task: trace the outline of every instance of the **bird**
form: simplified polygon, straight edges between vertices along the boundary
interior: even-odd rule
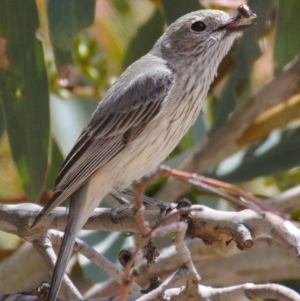
[[[65,200],[69,200],[68,216],[67,223],[51,281],[48,297],[48,301],[56,300],[77,235],[89,217],[105,195],[125,189],[134,181],[155,170],[162,161],[168,156],[195,121],[198,116],[210,86],[217,73],[218,66],[233,44],[234,40],[246,29],[250,28],[253,24],[239,14],[231,16],[224,11],[204,9],[184,15],[170,25],[148,53],[129,66],[113,84],[100,102],[65,160],[57,178],[51,199],[40,212],[31,226],[32,228],[41,223],[48,214]]]

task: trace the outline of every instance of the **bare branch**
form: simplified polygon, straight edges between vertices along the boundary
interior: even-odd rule
[[[263,213],[262,215],[250,209],[248,209],[238,212],[224,212],[211,209],[207,207],[194,205],[190,209],[194,211],[190,220],[187,235],[191,237],[198,237],[204,240],[208,244],[222,242],[227,242],[234,240],[240,249],[247,249],[252,246],[254,240],[265,235],[267,235],[291,248],[298,258],[299,256],[299,229],[286,220],[270,212]],[[110,211],[106,209],[96,209],[93,215],[86,224],[84,228],[101,230],[122,231],[129,229],[138,234],[139,230],[133,217],[133,212],[130,210],[121,213],[118,219],[118,224],[113,223],[110,218]],[[36,214],[22,210],[24,204],[20,205],[11,205],[4,207],[8,217],[11,221],[10,224],[0,221],[0,229],[17,235],[23,234],[28,241],[30,237],[31,232],[24,231],[24,229],[20,230],[18,220],[22,220],[21,226],[30,224],[26,218],[31,219]],[[50,216],[45,219],[45,223],[39,228],[35,229],[34,236],[42,235],[46,227],[53,228],[59,224],[63,229],[63,223],[66,222],[65,211],[63,208],[58,208],[52,212]],[[146,210],[143,214],[145,219],[150,226],[155,227],[159,211],[150,211]],[[173,218],[165,220],[167,224],[178,221],[176,213]],[[139,245],[141,249],[145,243],[145,241]],[[14,225],[14,219],[17,223]]]
[[[287,190],[276,196],[268,199],[264,201],[264,205],[265,204],[274,208],[281,212],[290,213],[291,211],[299,209],[300,189],[300,185],[297,186]]]
[[[189,275],[190,271],[188,268],[182,268],[180,269],[168,277],[158,288],[143,296],[137,299],[137,301],[151,301],[156,299],[154,298],[166,299],[164,298],[160,298],[170,286],[174,283],[179,279],[181,279],[186,276]]]
[[[50,229],[64,230],[67,222],[67,215],[66,208],[60,207],[55,208],[45,219],[41,225],[33,229],[29,229],[31,224],[41,210],[42,207],[32,203],[23,203],[16,205],[0,205],[0,230],[9,233],[16,235],[25,239],[28,241],[32,241],[39,238],[45,232]],[[124,231],[128,232],[139,233],[139,229],[133,217],[133,210],[127,210],[117,215],[117,219],[118,223],[116,224],[111,221],[110,209],[101,208],[97,208],[91,216],[83,229],[90,229],[106,231],[124,232]],[[157,222],[158,211],[153,211],[147,215],[147,220],[152,226]]]
[[[259,298],[274,298],[280,301],[300,301],[300,295],[288,288],[278,284],[270,284],[256,285],[252,283],[223,288],[215,288],[199,285],[196,298],[193,296],[185,296],[183,289],[177,288],[165,289],[178,280],[187,274],[188,270],[182,269],[172,275],[158,288],[145,295],[141,296],[141,294],[129,295],[126,300],[131,301],[152,301],[166,300],[175,301],[179,300],[186,301],[199,300],[222,301],[239,301],[246,298],[251,300]],[[0,301],[38,301],[37,297],[28,295],[14,294],[10,295],[0,295]],[[95,301],[117,301],[122,300],[117,296],[115,297],[111,297],[95,299],[89,299]],[[65,300],[57,298],[57,301],[63,301]]]
[[[264,298],[274,298],[283,301],[299,301],[300,299],[300,295],[298,294],[294,291],[288,288],[278,284],[266,284],[262,285],[256,285],[249,288],[245,289],[245,294],[249,299]]]
[[[83,255],[100,268],[109,275],[121,285],[123,280],[123,273],[111,262],[103,256],[96,251],[96,250],[80,239],[77,238],[75,242],[74,249],[76,251]],[[63,233],[55,230],[48,231],[50,239],[51,239],[53,244],[58,244],[59,246],[62,242],[63,237]],[[130,292],[132,293],[136,293],[140,292],[141,288],[137,284],[133,283]]]
[[[220,212],[204,206],[196,205],[192,207],[197,210],[190,215],[189,222],[189,228],[187,232],[187,235],[193,238],[198,237],[202,239],[205,243],[210,244],[218,242],[229,242],[234,239],[239,249],[244,250],[252,246],[254,239],[258,239],[259,237],[268,236],[290,248],[295,256],[296,254],[296,259],[299,263],[300,255],[300,230],[290,222],[271,212],[267,212],[262,215],[252,210],[248,209],[238,212]],[[202,207],[202,211],[198,210]]]
[[[235,244],[231,243],[227,245],[223,243],[207,246],[199,239],[186,239],[185,243],[191,253],[191,257],[198,271],[201,271],[201,283],[214,286],[227,286],[239,284],[249,281],[249,279],[257,283],[262,282],[267,282],[271,279],[278,281],[300,277],[300,272],[299,265],[295,264],[295,260],[286,247],[270,239],[262,238],[255,241],[254,246],[245,252],[238,249]],[[154,276],[159,276],[162,280],[181,267],[181,260],[174,246],[171,246],[161,250],[161,256],[157,259],[157,263],[150,269],[147,269],[145,265],[140,268],[140,275],[137,280],[141,286],[146,286],[150,278]],[[179,285],[185,285],[185,281],[179,281]]]
[[[110,230],[115,229],[122,231],[132,228],[137,233],[142,228],[144,232],[150,225],[152,229],[143,235],[126,266],[123,276],[118,272],[110,274],[123,284],[123,294],[120,300],[124,300],[130,291],[139,292],[139,287],[132,289],[131,287],[137,274],[132,267],[135,257],[145,245],[150,238],[177,231],[177,237],[174,241],[182,263],[187,267],[190,273],[187,279],[184,298],[195,296],[197,292],[197,286],[200,279],[193,264],[189,251],[183,243],[183,236],[200,237],[207,245],[222,242],[228,243],[233,240],[242,251],[251,248],[256,239],[267,236],[283,244],[291,250],[299,263],[300,257],[300,230],[290,222],[273,212],[264,211],[264,207],[251,195],[237,189],[229,184],[209,181],[205,177],[167,169],[160,169],[159,171],[146,179],[145,183],[149,180],[162,174],[171,174],[192,184],[208,190],[215,189],[215,193],[221,195],[239,204],[243,204],[256,210],[247,209],[240,212],[225,212],[214,210],[204,206],[191,206],[188,210],[180,209],[172,211],[169,216],[158,222],[159,211],[145,211],[141,209],[141,200],[135,210],[128,210],[117,215],[118,224],[113,223],[111,219],[110,210],[100,209],[96,210],[93,216],[85,226],[94,229],[98,227],[105,227]],[[30,220],[39,212],[36,206],[28,205],[25,210],[24,204],[0,207],[0,216],[2,208],[6,213],[3,221],[0,221],[0,225],[8,232],[23,236],[27,240],[33,240],[35,245],[39,252],[43,253],[43,247],[39,248],[40,244],[44,246],[44,252],[48,261],[48,265],[52,267],[55,257],[51,244],[48,246],[48,237],[44,235],[47,228],[64,227],[66,211],[62,208],[53,211],[42,226],[33,231],[29,230]],[[106,264],[98,253],[83,243],[79,241],[76,246],[79,251],[84,253],[102,267],[104,262],[104,269],[111,273],[111,263]],[[63,236],[55,231],[49,231],[51,237],[57,244]],[[141,199],[145,185],[142,185],[141,191],[136,195]],[[71,294],[76,294],[71,285],[67,285]],[[124,229],[123,219],[127,223]],[[136,220],[131,217],[139,216]],[[177,221],[180,217],[181,222]],[[99,223],[99,215],[101,218]]]
[[[33,241],[33,245],[38,252],[45,261],[51,271],[53,271],[57,257],[53,249],[52,245],[51,240],[47,233],[46,234],[40,237],[40,239]],[[62,287],[63,285],[63,288],[67,294],[71,299],[81,299],[83,298],[80,293],[74,285],[70,279],[65,273],[64,277]]]

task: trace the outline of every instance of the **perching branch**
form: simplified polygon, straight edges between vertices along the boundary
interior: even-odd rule
[[[177,275],[181,269],[187,269],[185,288],[180,298],[194,299],[199,293],[199,283],[200,279],[189,251],[185,244],[184,237],[201,238],[205,244],[210,245],[223,242],[227,244],[233,240],[240,250],[246,250],[252,247],[259,238],[268,237],[280,243],[292,252],[298,263],[300,259],[300,230],[288,220],[262,204],[252,195],[237,188],[232,185],[213,180],[194,174],[172,170],[168,168],[161,168],[155,173],[145,178],[137,185],[135,206],[131,209],[119,212],[114,216],[116,223],[111,219],[111,209],[97,209],[83,228],[111,231],[128,231],[136,233],[143,233],[140,240],[125,264],[124,274],[117,270],[114,265],[105,259],[90,247],[77,239],[75,249],[89,258],[114,278],[118,283],[122,284],[122,294],[119,300],[126,300],[128,293],[140,292],[140,286],[133,284],[139,272],[140,264],[137,260],[141,253],[147,260],[149,265],[154,262],[159,253],[152,244],[151,240],[155,237],[162,236],[172,233],[177,233],[174,243],[181,265],[168,281],[156,288],[149,295],[157,298],[162,294],[167,293],[169,280]],[[240,206],[251,208],[238,212],[225,212],[198,205],[192,205],[187,201],[183,200],[170,212],[162,219],[158,221],[160,211],[144,210],[142,203],[144,189],[148,183],[162,175],[170,175],[204,190],[218,195]],[[52,270],[56,256],[52,248],[52,244],[61,244],[62,233],[49,229],[64,229],[66,222],[66,210],[62,208],[57,208],[47,217],[42,225],[31,230],[29,226],[40,210],[38,206],[31,204],[0,206],[0,229],[17,235],[32,243],[47,261]],[[71,298],[80,298],[77,291],[73,289],[72,283],[65,282]],[[144,296],[144,300],[150,300],[148,296]]]
[[[193,237],[198,237],[208,244],[224,242],[235,241],[240,249],[247,249],[252,246],[255,240],[266,235],[283,244],[292,249],[299,258],[300,230],[290,222],[271,212],[267,212],[263,215],[249,209],[238,212],[228,212],[218,211],[205,206],[195,205],[190,208],[189,221],[187,236]],[[32,212],[21,210],[25,207],[39,208],[30,204],[17,205],[0,206],[0,215],[2,214],[1,210],[5,210],[10,221],[9,225],[6,221],[0,221],[0,230],[8,232],[20,236],[29,241],[33,236],[37,236],[37,231],[40,230],[40,235],[47,230],[53,228],[57,225],[62,229],[66,220],[65,212],[64,208],[58,208],[54,210],[50,216],[46,218],[42,228],[37,229],[32,237],[28,231],[19,228],[25,224],[29,225],[29,220],[33,219],[37,212]],[[83,229],[90,229],[106,231],[117,231],[121,232],[129,230],[131,232],[138,233],[139,229],[134,219],[132,210],[128,210],[119,214],[117,218],[118,224],[113,223],[110,218],[110,210],[97,208]],[[146,221],[151,227],[155,226],[158,217],[160,213],[158,210],[147,210],[143,212]],[[178,220],[175,214],[172,219],[166,220],[167,225]],[[22,219],[21,223],[17,222]],[[176,212],[176,209],[171,212]]]

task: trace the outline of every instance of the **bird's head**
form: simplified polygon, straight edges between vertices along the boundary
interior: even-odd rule
[[[175,64],[186,57],[191,64],[193,60],[206,59],[215,59],[217,65],[226,54],[232,45],[235,39],[245,30],[253,26],[251,18],[247,19],[238,14],[234,16],[231,16],[225,12],[217,10],[199,10],[183,16],[170,25],[158,43],[163,57],[170,60]]]

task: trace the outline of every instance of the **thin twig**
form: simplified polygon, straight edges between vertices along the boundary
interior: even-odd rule
[[[168,277],[159,287],[145,295],[137,299],[137,301],[151,301],[155,299],[156,298],[158,298],[163,295],[166,290],[174,283],[178,280],[183,278],[184,277],[189,275],[190,271],[188,268],[184,267],[183,267]]]
[[[122,285],[123,279],[123,273],[110,261],[96,251],[96,250],[80,239],[76,238],[75,244],[73,249],[78,252],[87,258],[105,272],[117,282]],[[53,230],[49,230],[49,236],[53,244],[57,244],[60,245],[62,241],[64,233]],[[136,293],[140,292],[141,288],[137,284],[133,283],[130,290],[131,293]]]
[[[53,271],[57,258],[55,253],[51,242],[50,235],[47,233],[44,235],[38,240],[33,241],[33,245],[38,252],[45,261],[50,269],[51,270]],[[62,286],[65,291],[70,298],[73,299],[79,300],[83,298],[82,296],[68,276],[65,273],[63,281]]]
[[[159,173],[165,176],[169,176],[174,178],[191,184],[201,189],[214,194],[222,197],[230,201],[234,204],[242,207],[252,209],[259,212],[265,211],[269,211],[278,214],[280,213],[276,212],[271,208],[265,205],[257,199],[251,194],[240,189],[231,184],[220,181],[213,179],[208,178],[197,174],[193,174],[186,172],[181,171],[164,166],[159,167]],[[228,194],[228,192],[234,195],[234,196]],[[233,197],[235,196],[239,196],[239,198]],[[280,216],[284,217],[283,215]]]

